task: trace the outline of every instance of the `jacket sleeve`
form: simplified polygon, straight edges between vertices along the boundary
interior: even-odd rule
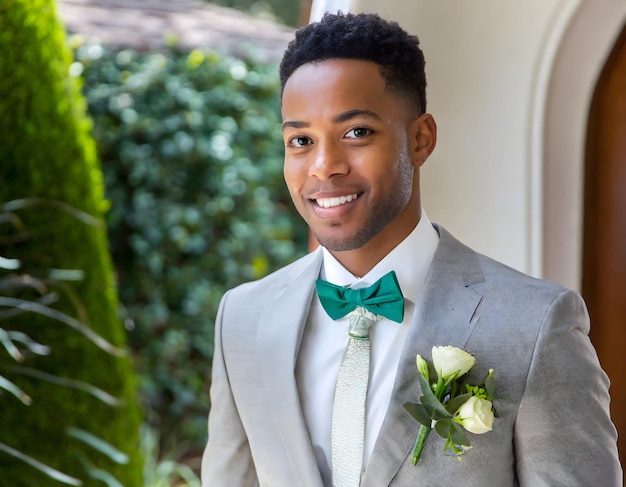
[[[622,485],[622,473],[618,458],[616,430],[610,419],[609,407],[608,378],[601,368],[595,351],[589,339],[589,318],[584,302],[578,294],[571,291],[564,291],[553,302],[547,313],[537,340],[515,425],[514,442],[516,461],[516,474],[521,487],[590,486],[617,487]]]
[[[226,303],[229,293],[226,293],[220,302],[215,325],[215,345],[212,369],[212,379],[210,395],[211,399],[211,406],[208,424],[208,441],[202,459],[201,475],[203,487],[251,487],[258,486],[257,477],[246,433],[240,418],[232,393],[224,356],[222,336]]]

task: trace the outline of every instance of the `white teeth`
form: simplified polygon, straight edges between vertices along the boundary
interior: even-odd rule
[[[343,196],[339,197],[327,198],[320,198],[316,199],[317,204],[321,207],[326,208],[335,207],[346,203],[355,200],[358,196],[356,193],[351,195]]]

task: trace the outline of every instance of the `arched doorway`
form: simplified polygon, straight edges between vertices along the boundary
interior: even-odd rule
[[[619,433],[618,441],[622,463],[626,458],[626,354],[624,347],[626,343],[626,25],[607,59],[596,86],[589,113],[585,159],[583,261],[582,293],[588,305],[592,324],[590,336],[597,350],[603,367],[611,379],[612,416]]]

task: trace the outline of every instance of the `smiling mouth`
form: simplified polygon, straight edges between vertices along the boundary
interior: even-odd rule
[[[316,203],[322,208],[327,208],[336,207],[348,203],[357,199],[358,194],[352,194],[350,195],[337,197],[327,198],[319,198],[315,199]]]

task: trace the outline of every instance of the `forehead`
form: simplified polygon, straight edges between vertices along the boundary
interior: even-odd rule
[[[285,84],[282,97],[283,118],[298,117],[326,112],[330,114],[355,109],[366,109],[378,112],[407,105],[397,98],[399,97],[386,89],[386,84],[380,73],[380,66],[374,62],[349,59],[330,59],[323,61],[305,64],[296,69]]]

